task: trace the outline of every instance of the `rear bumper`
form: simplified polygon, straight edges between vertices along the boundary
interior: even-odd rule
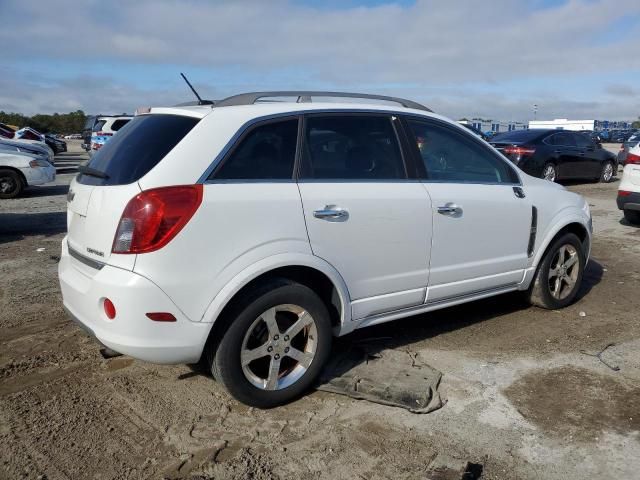
[[[617,200],[617,205],[620,210],[624,210],[626,209],[631,210],[640,211],[640,193],[636,193],[634,192],[629,195],[625,196],[618,196],[616,202]]]
[[[168,364],[197,362],[201,356],[211,324],[192,322],[186,318],[164,292],[151,281],[130,271],[106,265],[97,270],[82,264],[69,255],[66,238],[62,241],[62,252],[58,272],[64,307],[73,319],[100,342],[112,350],[149,362]],[[155,322],[146,317],[146,312],[171,312],[176,318],[176,322]],[[108,297],[116,307],[116,317],[110,321],[104,313],[103,302]]]

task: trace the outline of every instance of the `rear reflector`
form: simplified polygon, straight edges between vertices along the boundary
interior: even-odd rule
[[[116,310],[114,305],[110,299],[106,298],[105,298],[103,302],[103,305],[104,311],[106,315],[109,319],[114,319],[116,315]]]
[[[175,322],[176,318],[171,313],[165,312],[154,312],[150,313],[147,313],[146,316],[150,319],[154,321],[165,322]]]
[[[640,164],[640,155],[639,155],[628,153],[627,158],[625,164]]]
[[[126,206],[119,223],[112,247],[112,253],[129,254],[137,254],[150,252],[160,249],[172,240],[188,222],[194,214],[202,202],[203,188],[202,184],[166,187],[144,191],[132,198]]]
[[[618,196],[623,197],[630,196],[632,192],[628,191],[619,190],[618,192]]]

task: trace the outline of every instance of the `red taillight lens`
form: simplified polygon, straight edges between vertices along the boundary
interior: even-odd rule
[[[150,319],[154,321],[165,322],[175,322],[176,320],[175,316],[173,314],[166,312],[150,312],[152,313],[147,313],[146,316]]]
[[[619,190],[618,192],[618,196],[623,197],[625,197],[631,195],[632,192],[628,191]]]
[[[528,147],[510,146],[504,148],[504,153],[508,155],[513,155],[522,156],[533,155],[535,152],[535,148]]]
[[[626,164],[640,164],[640,155],[632,154],[633,153],[628,153],[627,156],[625,163]]]
[[[99,131],[94,134],[97,136],[113,136],[113,133]]]
[[[114,319],[116,315],[116,310],[114,305],[110,299],[106,298],[105,298],[103,302],[103,306],[105,314],[109,319]]]
[[[121,217],[114,240],[112,249],[112,253],[134,254],[151,252],[160,249],[172,240],[187,223],[196,211],[202,202],[203,190],[202,184],[166,187],[149,190],[142,192],[129,201]]]

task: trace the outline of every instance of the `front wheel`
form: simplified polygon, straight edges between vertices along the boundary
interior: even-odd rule
[[[612,179],[614,175],[614,167],[612,162],[607,161],[603,164],[601,174],[599,178],[599,181],[605,183],[609,183]]]
[[[557,171],[556,166],[552,163],[546,163],[543,169],[542,176],[543,179],[553,182],[555,182],[557,178]]]
[[[331,349],[332,333],[329,313],[323,301],[309,287],[284,279],[278,279],[251,293],[229,318],[230,324],[215,352],[210,352],[210,364],[213,376],[226,387],[230,394],[242,403],[261,408],[269,408],[289,402],[306,391],[318,376],[327,360]]]
[[[24,187],[23,182],[19,174],[12,170],[6,169],[0,169],[0,199],[8,199],[17,197],[22,191]]]
[[[555,240],[546,253],[537,271],[532,284],[528,292],[528,298],[531,304],[547,309],[557,309],[566,307],[573,302],[581,284],[585,265],[585,258],[580,239],[574,234],[568,233]]]

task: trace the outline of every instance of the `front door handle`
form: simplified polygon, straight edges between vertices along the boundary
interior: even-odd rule
[[[462,212],[462,208],[454,203],[450,202],[448,203],[447,203],[443,206],[438,206],[437,208],[437,212],[443,215],[447,215],[452,216],[460,215]]]
[[[320,219],[331,221],[336,221],[345,220],[349,217],[348,211],[342,208],[338,207],[334,205],[326,205],[323,209],[317,210],[313,212],[314,217]]]

